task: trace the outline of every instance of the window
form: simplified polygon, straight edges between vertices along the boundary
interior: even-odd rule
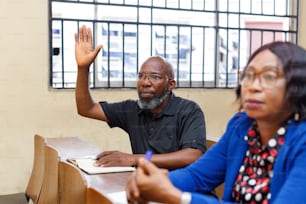
[[[67,88],[75,88],[77,69],[74,54],[74,34],[83,23],[92,28],[94,36],[94,45],[103,44],[103,49],[98,55],[90,70],[90,88],[135,88],[137,74],[141,65],[149,56],[158,55],[165,57],[172,63],[175,69],[175,76],[177,83],[177,87],[186,88],[231,88],[237,85],[239,70],[243,69],[247,59],[252,52],[262,44],[277,40],[284,40],[296,43],[298,35],[297,29],[299,0],[180,0],[161,0],[155,1],[151,0],[50,0],[50,56],[51,64],[50,84],[52,88],[60,89]]]

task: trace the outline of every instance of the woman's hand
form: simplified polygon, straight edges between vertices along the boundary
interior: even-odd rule
[[[97,55],[103,46],[101,45],[97,46],[96,49],[93,49],[93,44],[92,33],[91,28],[86,28],[85,24],[79,29],[79,33],[75,33],[75,55],[77,64],[79,68],[89,68],[90,64],[94,61]]]
[[[135,204],[133,203],[141,204],[145,204],[149,202],[147,201],[146,201],[140,197],[140,192],[137,186],[136,179],[136,175],[137,169],[136,171],[132,173],[132,175],[129,179],[126,185],[126,190],[127,200],[129,204]]]
[[[137,202],[140,203],[145,203],[148,201],[153,201],[163,203],[180,203],[181,196],[182,192],[175,188],[170,181],[167,176],[167,170],[157,168],[153,163],[149,162],[142,158],[138,162],[138,167],[128,182],[126,188],[128,202],[131,203]]]

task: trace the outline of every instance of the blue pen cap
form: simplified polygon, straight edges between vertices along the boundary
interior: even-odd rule
[[[151,150],[147,150],[145,155],[145,159],[148,161],[150,161],[153,153]]]

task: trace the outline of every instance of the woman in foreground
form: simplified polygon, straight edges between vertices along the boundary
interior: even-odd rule
[[[179,169],[166,174],[151,163],[143,159],[139,160],[137,169],[126,185],[127,198],[129,203],[145,203],[152,201],[171,204],[184,203],[264,203],[306,203],[306,66],[306,50],[294,44],[287,42],[273,42],[258,48],[251,56],[240,77],[240,82],[236,90],[237,98],[240,105],[240,111],[233,116],[228,123],[226,131],[219,141],[213,146],[199,159],[185,168]],[[207,194],[224,181],[224,191],[222,200]]]

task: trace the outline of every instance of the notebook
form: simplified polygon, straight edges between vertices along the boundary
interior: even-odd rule
[[[89,174],[97,174],[108,173],[123,172],[134,171],[136,167],[120,166],[106,167],[94,166],[94,164],[96,161],[95,159],[89,158],[80,158],[78,159],[66,159],[70,162],[75,165],[79,168],[85,172]]]

